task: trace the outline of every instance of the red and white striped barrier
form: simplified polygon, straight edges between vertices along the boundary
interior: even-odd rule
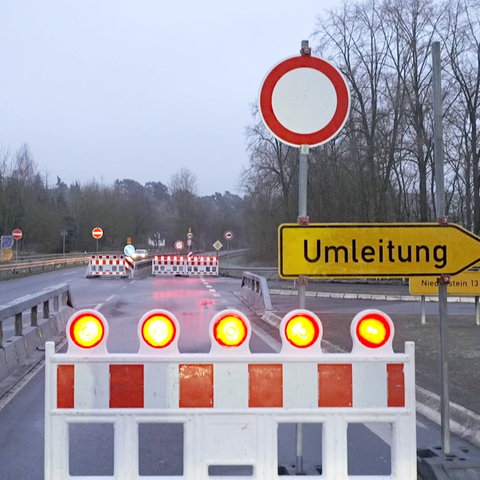
[[[158,256],[156,255],[152,261],[152,275],[165,275],[169,276],[174,275],[181,275],[185,274],[185,260],[183,256],[171,255],[162,255]]]
[[[188,275],[193,275],[218,276],[218,260],[216,256],[193,256],[191,257],[187,257],[187,262],[186,266]]]
[[[125,263],[125,259],[123,255],[91,255],[87,269],[86,277],[107,276],[114,276],[127,277],[128,274]]]
[[[210,276],[218,276],[218,260],[216,256],[194,256],[172,255],[158,255],[153,258],[152,265],[152,275],[168,275],[182,275],[195,276],[199,275]]]
[[[252,480],[278,479],[277,435],[279,423],[320,423],[324,429],[322,447],[322,479],[341,480],[368,478],[349,475],[347,429],[351,423],[386,423],[392,425],[391,474],[380,479],[416,480],[415,372],[413,343],[405,342],[405,353],[394,353],[392,347],[394,326],[390,318],[378,310],[367,310],[359,313],[351,323],[353,350],[349,353],[326,353],[321,350],[322,324],[316,315],[306,310],[294,310],[284,317],[280,325],[281,353],[250,353],[251,326],[247,318],[237,310],[225,310],[215,315],[210,324],[211,349],[208,354],[178,353],[180,326],[174,315],[164,310],[150,310],[140,320],[137,328],[140,346],[136,354],[108,353],[106,346],[109,325],[101,313],[91,310],[81,310],[71,317],[67,326],[68,353],[55,353],[52,341],[46,345],[45,480],[63,480],[69,477],[69,425],[83,423],[114,424],[114,460],[113,479],[139,479],[139,423],[180,423],[183,427],[183,473],[173,478],[206,480],[213,465],[248,466]],[[78,480],[98,477],[74,476]]]

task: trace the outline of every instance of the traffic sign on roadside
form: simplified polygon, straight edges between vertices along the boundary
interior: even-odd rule
[[[0,247],[2,250],[5,249],[10,249],[12,248],[14,243],[14,239],[13,236],[1,236]]]
[[[336,136],[345,124],[350,108],[350,96],[347,84],[340,71],[332,64],[320,58],[307,55],[289,57],[276,65],[266,76],[261,87],[259,99],[260,113],[265,124],[272,134],[284,143],[294,146],[308,145],[313,146],[321,145]]]
[[[175,240],[174,246],[175,250],[179,251],[183,250],[184,246],[184,242],[181,240],[177,240],[176,242]]]
[[[23,235],[23,231],[17,228],[12,231],[12,236],[15,240],[19,240],[22,239]]]
[[[476,270],[468,270],[455,275],[451,276],[447,285],[447,295],[472,296],[480,296],[480,271]],[[430,277],[413,277],[409,279],[409,291],[411,295],[427,295],[438,296],[438,279]]]
[[[234,235],[233,236],[233,232],[229,231],[226,231],[224,234],[224,238],[229,241],[230,240],[232,239]]]
[[[218,240],[213,244],[213,246],[217,252],[218,251],[223,247],[223,244]]]
[[[392,224],[311,224],[307,227],[296,224],[284,224],[279,227],[279,275],[284,278],[293,278],[302,275],[313,277],[398,277],[454,275],[477,263],[480,258],[480,238],[460,226],[453,224],[446,226],[434,223],[396,223]]]
[[[13,250],[10,248],[4,248],[0,249],[0,261],[8,261],[12,259],[13,257]]]
[[[93,228],[92,233],[93,238],[98,239],[102,238],[103,234],[103,232],[102,228],[98,227],[94,227],[96,228]]]

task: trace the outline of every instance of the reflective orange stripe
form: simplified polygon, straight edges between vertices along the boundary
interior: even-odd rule
[[[404,368],[404,364],[387,364],[388,393],[388,407],[405,407],[405,391]]]
[[[110,408],[143,408],[144,404],[144,368],[143,364],[123,365],[111,364],[110,367]]]
[[[58,365],[57,370],[57,408],[74,408],[74,365]]]
[[[283,407],[283,368],[282,364],[249,364],[248,368],[249,374],[249,407]]]
[[[181,364],[179,367],[180,382],[179,389],[179,408],[209,408],[213,407],[213,364]]]
[[[352,364],[318,364],[319,398],[318,407],[352,407],[353,402],[352,383]]]

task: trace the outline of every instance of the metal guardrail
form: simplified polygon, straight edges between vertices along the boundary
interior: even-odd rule
[[[254,295],[259,297],[263,302],[264,310],[268,312],[273,310],[269,291],[266,278],[249,272],[243,272],[242,278],[242,282],[241,287],[246,287],[250,293]]]
[[[278,268],[274,267],[270,267],[234,266],[230,266],[226,267],[219,263],[219,274],[236,278],[243,278],[243,272],[247,271],[253,274],[265,277],[269,280],[278,280]]]
[[[30,327],[38,327],[38,306],[42,304],[43,316],[44,319],[49,319],[51,303],[54,311],[58,311],[61,305],[66,305],[73,308],[73,304],[69,285],[64,283],[46,288],[37,293],[23,296],[0,306],[0,349],[4,347],[4,330],[3,323],[8,319],[14,318],[14,322],[15,336],[22,337],[24,333],[23,316],[24,312],[30,312]]]
[[[89,257],[85,255],[65,257],[64,256],[51,258],[37,259],[23,260],[1,264],[0,265],[0,275],[16,274],[21,273],[31,273],[40,270],[49,270],[64,266],[71,266],[75,264],[84,264],[88,262]]]

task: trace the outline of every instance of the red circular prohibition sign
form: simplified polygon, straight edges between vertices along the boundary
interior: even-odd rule
[[[316,146],[324,143],[331,139],[341,130],[347,119],[350,107],[350,94],[345,79],[338,69],[330,63],[318,57],[304,56],[297,56],[286,59],[275,66],[267,75],[262,85],[259,99],[261,115],[268,129],[278,138],[285,143],[295,146],[305,145]],[[316,131],[304,133],[294,131],[280,121],[274,110],[273,97],[276,86],[283,77],[294,70],[303,68],[312,69],[324,75],[331,83],[336,95],[336,108],[329,122]]]

